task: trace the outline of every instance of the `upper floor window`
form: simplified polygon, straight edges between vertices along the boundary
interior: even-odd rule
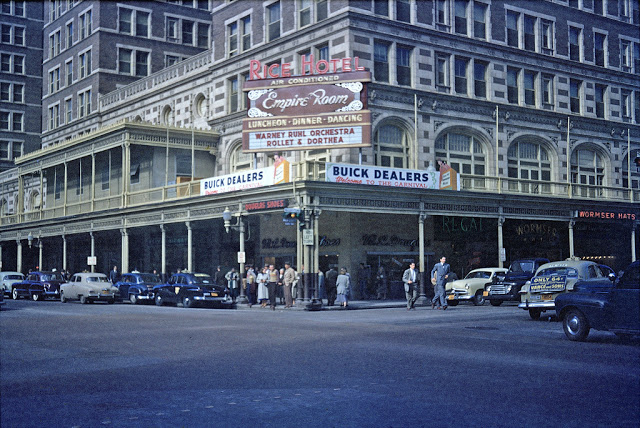
[[[454,169],[459,172],[465,174],[485,175],[486,167],[486,157],[482,143],[475,137],[463,133],[453,132],[449,132],[437,137],[435,145],[435,154],[437,159],[445,161]]]
[[[621,107],[621,116],[624,121],[629,122],[631,118],[632,108],[632,104],[631,106],[632,100],[631,91],[623,89],[621,91],[621,97],[620,101]]]
[[[600,84],[595,84],[595,109],[596,117],[601,118],[605,118],[605,114],[607,91],[607,86]]]
[[[81,118],[91,113],[91,90],[87,90],[78,94],[78,117]]]
[[[374,0],[373,5],[374,3],[374,12],[375,14],[384,16],[388,17],[389,15],[389,4],[388,0]]]
[[[400,85],[411,86],[412,79],[411,72],[411,59],[412,49],[411,47],[398,45],[396,49],[396,73],[397,83]]]
[[[604,2],[606,0],[593,0],[593,10],[595,14],[600,15],[606,15],[605,11]]]
[[[4,44],[11,44],[21,46],[25,46],[25,27],[14,25],[2,24],[0,28],[1,35],[0,36],[0,41]]]
[[[598,32],[594,32],[594,61],[597,66],[605,67],[607,65],[606,62],[607,54],[606,56],[607,48],[607,39],[606,35]]]
[[[474,63],[474,96],[481,98],[487,98],[487,79],[488,63],[483,61],[475,60]]]
[[[79,16],[79,23],[80,28],[79,33],[79,39],[81,40],[91,35],[92,31],[92,10],[89,10]]]
[[[276,39],[280,37],[281,33],[280,22],[281,24],[280,6],[280,2],[278,1],[267,6],[267,41],[271,41]]]
[[[78,55],[79,63],[79,78],[81,79],[91,74],[92,68],[92,62],[91,49],[85,52]]]
[[[24,113],[18,112],[0,111],[0,130],[11,131],[23,131],[23,125]]]
[[[507,158],[508,160],[508,177],[523,180],[542,181],[551,182],[551,162],[547,150],[539,143],[525,140],[513,143],[509,146]],[[509,185],[510,190],[515,190],[516,186],[521,191],[528,193],[537,193],[541,191],[550,191],[549,186],[543,184],[541,189],[539,183],[515,182],[510,182]]]
[[[574,61],[582,61],[582,29],[574,26],[569,26],[569,58]]]
[[[8,82],[0,82],[0,101],[10,102],[17,103],[24,103],[24,84],[20,83]]]
[[[378,127],[375,133],[374,140],[374,144],[375,164],[378,166],[400,168],[407,168],[409,160],[408,157],[410,143],[410,139],[408,133],[404,129],[392,124],[385,124]]]
[[[541,80],[542,88],[542,98],[543,108],[550,109],[554,107],[555,103],[554,78],[554,76],[549,74],[542,74]]]
[[[519,14],[513,11],[507,10],[506,22],[507,40],[507,45],[514,47],[519,47]]]
[[[253,168],[253,155],[250,153],[246,153],[242,151],[242,145],[240,144],[232,150],[229,160],[230,164],[229,165],[231,172],[236,172],[249,170]]]
[[[24,74],[24,56],[15,54],[1,53],[0,56],[0,71],[2,72],[18,74]]]
[[[582,89],[583,81],[576,79],[570,79],[570,111],[574,113],[581,113],[582,109],[581,110]]]
[[[440,30],[445,30],[449,25],[449,17],[448,0],[436,0],[435,7],[435,21]]]
[[[227,26],[228,39],[229,53],[229,57],[251,49],[251,37],[252,36],[251,19],[250,15],[249,15],[235,22],[232,23]]]
[[[67,48],[68,48],[72,47],[73,43],[73,22],[69,22],[66,26],[66,44]]]
[[[604,181],[605,163],[602,155],[589,148],[579,148],[571,153],[571,183],[580,184],[585,186],[574,187],[573,192],[584,197],[595,197],[598,193],[598,189],[586,187],[589,186],[604,186]]]
[[[2,0],[0,3],[0,14],[12,15],[17,16],[25,16],[25,0]]]
[[[411,13],[410,0],[396,0],[396,20],[403,22],[411,22]]]
[[[118,20],[120,33],[133,35],[141,37],[149,37],[149,25],[150,13],[144,11],[122,8],[118,9],[119,16]]]
[[[449,55],[444,53],[436,53],[436,68],[435,79],[436,87],[439,92],[449,92],[450,88],[450,74]]]
[[[310,25],[312,22],[312,0],[298,0],[299,27],[304,27]]]
[[[474,37],[482,39],[486,39],[487,29],[487,13],[488,7],[486,4],[476,1],[474,4]]]
[[[61,34],[60,33],[60,29],[49,36],[49,58],[53,58],[54,57],[60,53],[61,42],[60,39]]]
[[[467,16],[468,10],[469,0],[455,0],[454,7],[455,16],[454,21],[454,29],[455,33],[467,35]]]
[[[381,41],[374,41],[374,77],[376,81],[383,82],[389,82],[389,43]]]
[[[518,83],[520,70],[512,67],[507,67],[507,102],[514,104],[519,104],[519,96]]]
[[[464,57],[456,56],[455,59],[455,93],[463,95],[468,95],[468,71],[470,60]]]

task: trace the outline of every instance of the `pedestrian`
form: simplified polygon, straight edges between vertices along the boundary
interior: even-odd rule
[[[267,271],[268,267],[263,267],[261,271],[257,275],[256,279],[258,287],[257,288],[257,299],[263,308],[266,307],[269,298],[267,285],[268,279]]]
[[[270,306],[273,311],[276,307],[277,297],[277,289],[279,281],[279,272],[272,263],[267,271],[268,279],[268,291]]]
[[[338,273],[332,265],[326,273],[325,278],[325,282],[327,294],[327,306],[333,306],[337,296],[337,287],[336,283],[338,275]]]
[[[285,300],[284,293],[284,286],[283,288],[284,280],[284,274],[285,270],[284,268],[280,268],[279,273],[278,285],[277,292],[278,297],[280,301],[280,305],[285,303],[284,298]]]
[[[251,307],[256,301],[256,275],[254,270],[252,266],[250,266],[247,271],[246,278],[245,286],[248,302],[248,306]]]
[[[296,272],[291,266],[290,262],[285,262],[285,270],[283,276],[283,281],[285,304],[285,308],[291,308],[293,304],[292,291],[292,285],[296,278]]]
[[[437,304],[438,309],[446,310],[448,305],[447,304],[445,292],[445,287],[450,271],[450,265],[446,263],[446,257],[442,256],[439,263],[435,264],[431,272],[432,283],[434,284],[434,289],[435,295],[432,300],[432,310]]]
[[[239,276],[234,267],[224,276],[227,281],[227,286],[231,293],[232,301],[235,303],[239,291],[238,284]]]
[[[317,297],[321,302],[325,295],[325,277],[323,272],[319,269],[318,268],[317,274],[317,278],[318,290]]]
[[[217,266],[216,272],[214,274],[214,282],[216,285],[223,286],[225,285],[225,276],[221,269],[221,266]]]
[[[360,263],[358,271],[358,280],[360,296],[361,299],[368,299],[368,290],[369,270],[364,263]]]
[[[350,286],[350,278],[347,274],[346,268],[342,267],[336,281],[337,291],[337,302],[345,308],[348,306],[348,302]]]
[[[117,283],[119,279],[119,275],[118,273],[117,266],[114,265],[112,270],[110,271],[109,278],[112,283],[113,284]]]
[[[402,279],[404,283],[405,293],[407,301],[407,310],[415,309],[415,303],[418,298],[419,294],[419,272],[415,268],[415,262],[411,262],[408,269],[405,270]]]
[[[376,283],[377,299],[380,300],[380,299],[385,300],[387,299],[387,279],[385,271],[383,266],[379,266],[376,276]]]

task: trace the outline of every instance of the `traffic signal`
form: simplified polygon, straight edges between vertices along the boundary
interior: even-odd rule
[[[635,166],[639,168],[640,168],[640,155],[636,157],[635,156],[634,162]]]

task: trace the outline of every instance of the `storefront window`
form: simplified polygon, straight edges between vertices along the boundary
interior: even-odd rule
[[[571,156],[571,182],[579,185],[573,187],[573,194],[585,197],[594,197],[602,195],[603,189],[595,186],[604,186],[604,160],[602,156],[591,148],[584,148],[575,150]]]
[[[538,183],[537,181],[551,182],[551,164],[547,150],[539,143],[528,141],[521,141],[511,144],[508,151],[508,178],[517,180],[509,180],[509,190],[527,193],[551,193],[550,185]]]
[[[406,168],[408,164],[408,154],[409,140],[406,132],[398,126],[392,125],[381,125],[375,133],[375,164],[381,166],[399,168]]]

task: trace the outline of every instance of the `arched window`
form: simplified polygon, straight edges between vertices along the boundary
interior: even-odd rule
[[[161,116],[162,124],[169,125],[173,124],[172,123],[172,111],[171,107],[167,105],[163,108]]]
[[[588,197],[594,197],[602,194],[602,189],[588,186],[604,186],[605,162],[603,156],[592,149],[588,148],[581,148],[574,151],[571,156],[571,183],[581,185],[573,187],[573,194]]]
[[[253,169],[253,153],[243,153],[241,144],[239,144],[231,151],[230,158],[230,172],[235,172],[249,170]]]
[[[483,145],[477,138],[471,135],[458,132],[448,132],[438,137],[435,144],[436,160],[443,160],[455,170],[462,174],[486,175],[486,158]]]
[[[409,139],[407,133],[401,127],[389,124],[379,126],[375,134],[375,145],[374,149],[375,157],[375,164],[379,166],[402,168],[408,167],[408,157]]]
[[[9,214],[9,209],[8,202],[5,198],[1,198],[3,199],[0,199],[0,215],[5,216]]]
[[[631,187],[634,189],[640,189],[640,174],[639,167],[634,164],[634,160],[636,156],[636,150],[632,151],[631,168]],[[629,185],[629,177],[628,170],[629,166],[628,161],[629,154],[623,158],[622,168],[623,188],[628,189]]]
[[[544,146],[538,143],[529,141],[519,141],[511,144],[508,151],[508,177],[514,179],[551,182],[551,163],[548,152]],[[532,182],[509,180],[509,190],[518,191],[526,193],[550,193],[551,189],[549,185]]]
[[[207,113],[207,104],[205,96],[201,93],[200,93],[195,97],[194,102],[194,113],[195,117],[206,117]]]

